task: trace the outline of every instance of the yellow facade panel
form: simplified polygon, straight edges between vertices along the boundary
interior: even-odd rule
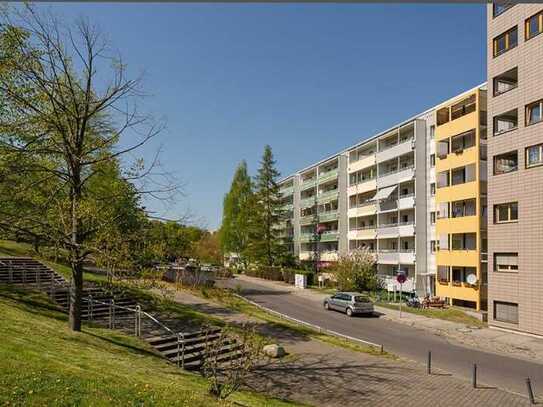
[[[476,180],[471,182],[448,187],[438,188],[436,191],[436,205],[440,202],[448,202],[462,200],[466,199],[477,198],[478,194],[478,184]]]
[[[449,284],[443,284],[438,282],[436,285],[436,294],[441,297],[445,297],[457,299],[467,301],[472,301],[477,303],[477,309],[479,309],[480,294],[480,290],[467,285],[456,286],[449,282]]]
[[[480,262],[479,253],[477,250],[439,250],[437,253],[436,260],[438,265],[448,266],[469,267],[477,267],[478,271],[476,272],[479,273],[479,260]]]
[[[446,159],[438,159],[436,162],[436,171],[439,172],[465,166],[472,163],[476,163],[479,159],[478,154],[478,148],[475,146],[458,153],[452,153],[448,155]]]
[[[479,233],[479,220],[477,216],[464,216],[466,217],[449,218],[437,219],[436,226],[436,234],[466,233]]]
[[[477,108],[474,112],[465,115],[461,117],[436,127],[436,141],[442,140],[447,138],[470,130],[478,127],[478,122],[479,112]]]

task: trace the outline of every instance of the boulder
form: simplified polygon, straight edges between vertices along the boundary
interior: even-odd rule
[[[286,353],[284,348],[282,346],[275,344],[271,344],[269,345],[265,345],[263,348],[263,353],[272,358],[279,358],[283,357]]]

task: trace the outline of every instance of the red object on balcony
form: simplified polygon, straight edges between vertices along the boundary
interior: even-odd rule
[[[317,225],[316,229],[316,233],[320,235],[326,230],[326,227],[324,225],[320,224],[318,225]]]

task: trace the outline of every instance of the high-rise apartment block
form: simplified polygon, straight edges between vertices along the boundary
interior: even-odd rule
[[[488,5],[487,19],[488,83],[467,91],[391,128],[285,178],[281,183],[289,219],[282,225],[285,242],[299,259],[316,261],[323,265],[356,248],[365,247],[375,253],[378,272],[388,289],[395,289],[395,275],[403,270],[409,279],[404,288],[419,295],[434,294],[447,299],[449,304],[487,312],[490,326],[543,335],[543,34],[543,5],[503,2]]]
[[[488,25],[488,158],[489,162],[488,179],[488,318],[490,325],[543,335],[543,4],[514,4],[488,5],[487,19]]]

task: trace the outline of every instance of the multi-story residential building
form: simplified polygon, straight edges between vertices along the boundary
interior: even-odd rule
[[[486,90],[482,87],[478,87],[447,101],[436,109],[436,128],[435,132],[436,152],[436,204],[437,210],[436,233],[439,238],[437,257],[436,295],[447,299],[451,305],[469,307],[477,310],[486,309],[486,277],[487,273],[486,254],[486,210],[487,170],[486,143],[487,133]]]
[[[505,4],[489,4],[487,13],[488,31],[488,81],[489,93],[488,102],[489,124],[488,151],[490,163],[488,173],[488,201],[489,207],[488,225],[489,258],[488,293],[489,325],[543,335],[543,281],[542,277],[543,253],[543,37],[543,4]]]
[[[281,187],[284,192],[285,209],[294,208],[289,218],[283,225],[285,232],[292,224],[292,251],[300,261],[318,261],[323,265],[356,248],[366,247],[376,253],[378,270],[390,289],[398,288],[394,276],[401,270],[407,274],[408,280],[404,287],[406,291],[416,290],[421,295],[433,293],[436,269],[435,254],[435,207],[434,203],[435,179],[433,168],[435,161],[434,128],[435,114],[433,108],[412,118],[285,178],[281,182]],[[318,224],[324,230],[319,237],[315,232]]]

